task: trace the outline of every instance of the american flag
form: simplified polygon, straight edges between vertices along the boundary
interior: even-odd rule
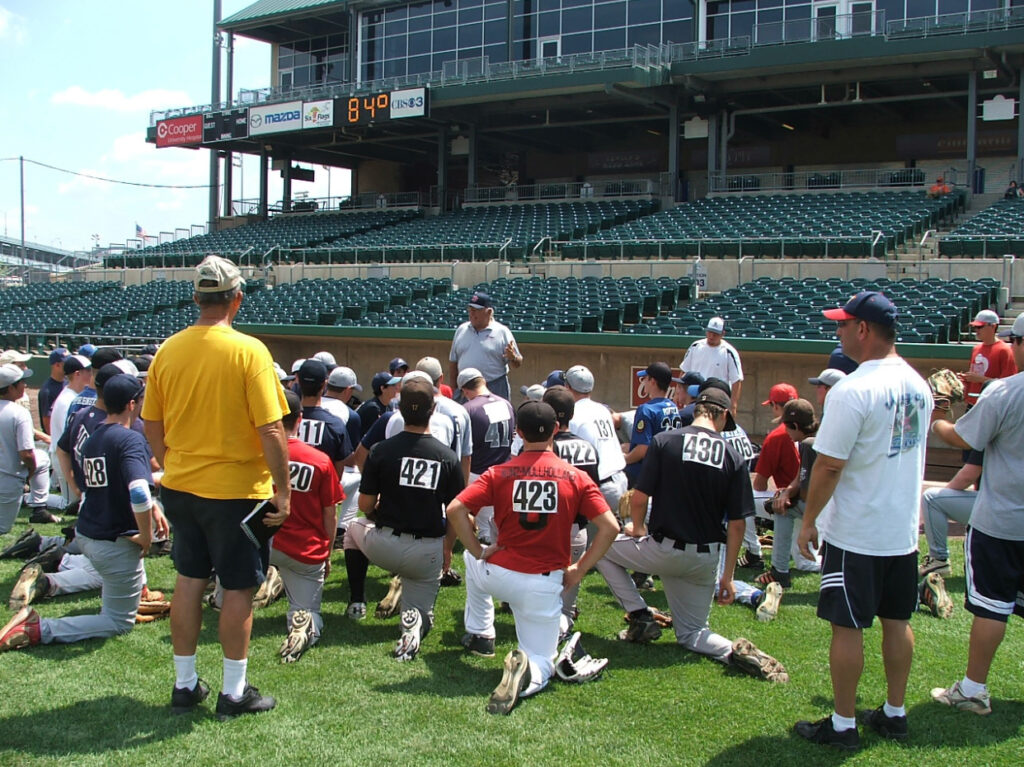
[[[136,237],[141,239],[145,239],[145,231],[137,222],[135,226],[136,233]]]

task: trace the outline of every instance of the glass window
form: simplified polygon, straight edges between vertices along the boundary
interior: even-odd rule
[[[938,14],[945,14],[964,13],[968,11],[968,0],[938,0]],[[974,7],[976,4],[971,3],[973,9],[979,9]]]
[[[419,74],[429,72],[431,71],[430,66],[431,58],[428,54],[423,56],[411,56],[407,61],[407,66],[408,74]]]
[[[416,33],[408,36],[408,52],[409,56],[430,53],[431,37],[430,32]]]
[[[735,13],[731,15],[730,37],[748,36],[752,36],[755,17],[754,12],[748,12],[744,13]]]
[[[809,19],[811,15],[811,5],[799,5],[791,6],[787,5],[785,8],[785,16],[787,20],[794,19]]]
[[[766,8],[775,8],[783,6],[783,0],[757,0],[757,6],[759,9]]]
[[[456,49],[457,30],[453,27],[443,29],[435,29],[433,33],[433,51],[437,52]]]
[[[692,18],[695,12],[693,8],[693,4],[689,2],[681,2],[678,0],[662,0],[662,20],[667,21],[678,19],[687,19]]]
[[[504,62],[508,59],[507,50],[507,45],[503,43],[504,44],[487,46],[484,49],[484,55],[486,55],[492,63],[497,62]]]
[[[432,57],[432,64],[431,71],[439,72],[443,70],[445,62],[455,60],[455,52],[447,52],[445,53],[437,54]]]
[[[694,40],[692,19],[674,21],[663,24],[662,38],[664,43],[682,43],[691,42]]]
[[[632,26],[628,27],[627,46],[631,47],[634,45],[658,45],[661,41],[661,30],[659,24],[646,24],[648,25]]]
[[[560,17],[560,13],[556,11],[539,14],[537,36],[544,37],[557,35],[561,32]]]
[[[385,43],[384,54],[385,58],[406,57],[406,45],[407,37],[403,35],[400,36],[391,37],[385,38]]]
[[[283,70],[290,69],[294,66],[294,57],[290,55],[288,56],[283,56],[279,57],[278,62],[278,66],[279,70]]]
[[[431,26],[431,17],[429,16],[423,16],[413,17],[408,20],[408,26],[409,32],[415,32],[419,31],[430,30]]]
[[[783,12],[781,8],[773,9],[759,10],[757,14],[757,19],[758,23],[770,23],[781,22],[783,17]]]
[[[458,46],[461,48],[472,46],[480,46],[483,41],[483,27],[482,23],[473,23],[464,25],[458,27]]]
[[[466,8],[460,8],[458,14],[458,21],[460,25],[462,24],[481,21],[483,17],[483,11],[482,7]]]
[[[592,52],[592,34],[588,32],[577,34],[563,35],[561,39],[561,49],[563,54],[567,55]]]
[[[484,20],[501,19],[505,19],[507,7],[505,2],[502,0],[499,2],[489,2],[484,8]]]
[[[906,10],[907,18],[914,18],[928,16],[934,16],[936,13],[936,0],[906,0]]]
[[[581,32],[588,32],[592,30],[592,9],[588,7],[586,8],[580,8],[570,9],[562,12],[561,29],[562,35]]]
[[[621,27],[626,25],[626,2],[613,2],[594,6],[594,29],[602,29],[612,27]]]
[[[507,28],[504,22],[486,22],[483,26],[483,39],[485,44],[495,44],[504,42],[507,38]]]
[[[561,4],[560,0],[539,0],[539,10],[544,11],[548,11],[559,10]],[[535,1],[535,5],[538,3]]]
[[[400,5],[386,9],[386,14],[389,21],[393,20],[406,19],[408,14],[408,6],[404,5]]]
[[[408,6],[408,14],[410,18],[415,17],[421,17],[430,14],[431,8],[432,6],[430,2],[419,2]]]
[[[627,4],[628,12],[628,24],[632,26],[640,24],[660,21],[661,4],[660,0],[632,0]]]
[[[624,28],[598,31],[594,32],[594,51],[601,51],[621,49],[626,47],[625,32]]]
[[[904,18],[904,4],[903,0],[876,0],[876,10],[880,11],[884,11],[886,21],[900,20]]]
[[[593,4],[592,0],[562,0],[562,8],[572,8],[582,6],[591,7]]]
[[[406,61],[403,57],[402,59],[388,60],[384,62],[383,77],[400,77],[406,75]]]
[[[408,28],[407,21],[403,19],[398,21],[388,21],[384,27],[384,35],[387,37],[398,35],[406,35]]]
[[[301,87],[310,84],[310,73],[308,67],[301,67],[293,70],[293,85],[296,87]]]
[[[707,19],[707,40],[729,38],[729,18],[725,15],[719,16],[709,16]]]
[[[454,10],[441,13],[435,13],[434,18],[434,28],[449,26],[455,26],[457,23],[457,14]]]
[[[732,0],[730,9],[733,14],[740,12],[747,11],[755,9],[755,0]]]

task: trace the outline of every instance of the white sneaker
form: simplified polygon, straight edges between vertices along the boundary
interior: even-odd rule
[[[365,602],[352,602],[347,606],[346,613],[347,617],[354,620],[361,620],[365,619],[367,611],[366,604]]]
[[[412,661],[419,652],[423,621],[419,610],[411,608],[402,612],[401,617],[402,633],[397,643],[393,656],[399,661]]]
[[[966,711],[982,715],[988,715],[992,711],[989,691],[986,691],[975,697],[968,697],[961,690],[959,680],[948,688],[935,688],[931,690],[931,696],[933,700],[961,711]]]

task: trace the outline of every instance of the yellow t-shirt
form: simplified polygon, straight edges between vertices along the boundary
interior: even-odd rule
[[[143,420],[163,422],[166,450],[163,485],[179,491],[214,499],[267,498],[272,495],[272,481],[256,428],[280,420],[288,406],[269,352],[261,341],[224,326],[193,326],[174,335],[161,346],[149,370],[142,415]]]

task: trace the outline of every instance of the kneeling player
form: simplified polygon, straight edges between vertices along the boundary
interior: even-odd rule
[[[302,407],[300,398],[293,391],[285,391],[289,411],[281,421],[287,431],[291,490],[291,513],[272,539],[270,562],[279,571],[289,603],[287,618],[288,635],[279,651],[283,663],[297,661],[306,650],[318,641],[324,624],[320,612],[324,581],[330,572],[330,556],[337,529],[337,506],[344,498],[338,475],[330,458],[323,452],[301,441],[297,436]]]
[[[24,606],[0,632],[0,651],[18,649],[41,643],[66,643],[127,633],[134,625],[144,582],[143,557],[149,548],[153,534],[154,506],[150,490],[152,479],[145,438],[129,427],[138,412],[143,387],[138,378],[121,373],[106,383],[107,418],[84,443],[82,466],[74,466],[78,486],[87,489],[77,522],[77,538],[82,549],[102,578],[102,608],[99,614],[56,619],[42,619],[34,609]],[[165,523],[158,514],[157,525],[166,534]]]
[[[346,530],[346,545],[350,543],[371,562],[401,577],[401,635],[393,654],[398,661],[410,661],[418,654],[421,642],[433,624],[433,611],[443,567],[450,557],[450,545],[445,547],[446,525],[444,508],[465,486],[462,467],[454,451],[432,436],[429,425],[435,402],[433,385],[430,381],[414,378],[404,381],[398,407],[404,422],[403,431],[374,445],[364,465],[360,485],[359,510],[366,516],[355,519]]]
[[[618,524],[596,484],[587,475],[552,453],[552,441],[556,428],[556,413],[548,403],[528,401],[517,410],[516,429],[524,441],[523,451],[507,463],[492,467],[448,506],[449,519],[465,548],[467,600],[465,645],[472,650],[475,642],[488,645],[493,655],[494,611],[488,596],[509,603],[515,619],[518,647],[505,657],[503,678],[492,694],[487,707],[488,713],[508,714],[519,699],[544,689],[554,670],[564,589],[573,589],[608,548],[618,531]],[[570,542],[574,521],[581,514],[598,528],[591,548],[576,563],[570,564]],[[477,538],[469,515],[486,506],[493,506],[498,540],[484,548]],[[595,675],[605,664],[597,662],[589,676]]]

